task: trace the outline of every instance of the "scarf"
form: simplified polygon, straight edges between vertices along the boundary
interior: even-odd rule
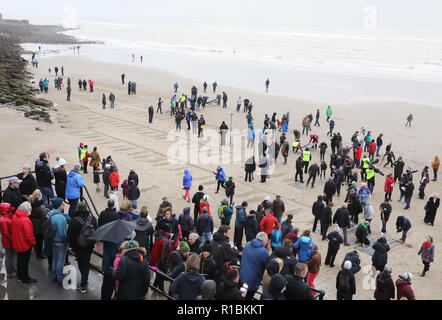
[[[427,248],[431,246],[433,244],[431,242],[425,241],[423,245],[424,248]]]

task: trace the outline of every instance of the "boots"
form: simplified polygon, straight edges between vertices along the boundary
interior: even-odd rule
[[[400,240],[402,244],[405,244],[405,241],[407,237],[406,236],[402,236]]]

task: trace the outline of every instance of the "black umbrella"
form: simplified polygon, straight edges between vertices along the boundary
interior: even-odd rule
[[[97,229],[92,236],[91,239],[98,241],[105,241],[115,243],[119,243],[131,235],[135,228],[135,224],[131,222],[127,221],[120,220],[116,220],[105,224]]]

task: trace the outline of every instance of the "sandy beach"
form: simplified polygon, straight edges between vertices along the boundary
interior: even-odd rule
[[[49,162],[52,167],[57,156],[67,159],[67,169],[71,170],[77,160],[76,149],[80,142],[88,145],[90,151],[96,145],[102,158],[111,154],[119,169],[121,181],[127,177],[130,168],[134,168],[140,178],[140,192],[139,206],[147,205],[151,218],[155,216],[162,197],[167,196],[172,203],[174,212],[179,215],[188,204],[183,200],[182,177],[185,169],[189,169],[193,177],[191,196],[196,192],[199,184],[203,185],[214,213],[225,193],[215,194],[216,184],[213,172],[218,164],[201,161],[189,165],[183,155],[171,156],[171,150],[178,140],[187,138],[186,121],[182,123],[182,132],[176,137],[174,118],[163,112],[168,111],[175,80],[179,83],[178,95],[185,93],[190,96],[190,88],[195,84],[202,93],[202,82],[188,78],[180,78],[173,74],[159,70],[101,62],[80,56],[55,57],[39,59],[39,69],[33,69],[36,84],[40,78],[48,77],[51,83],[49,93],[40,96],[57,103],[56,122],[51,124],[29,120],[15,110],[0,107],[0,142],[6,152],[0,153],[0,176],[19,173],[22,164],[28,163],[32,166],[40,153],[44,151],[50,154]],[[327,105],[332,104],[336,132],[340,132],[344,139],[344,144],[349,144],[353,132],[363,127],[371,131],[374,138],[380,133],[385,134],[381,153],[390,142],[396,157],[402,156],[406,166],[410,166],[419,171],[414,176],[415,189],[409,210],[403,210],[404,205],[397,202],[399,195],[398,185],[394,187],[392,207],[393,211],[387,226],[387,237],[401,238],[395,231],[396,216],[405,215],[413,224],[406,243],[389,251],[388,262],[393,268],[393,280],[406,271],[414,274],[412,285],[417,299],[440,299],[438,294],[442,275],[442,267],[438,249],[442,241],[440,216],[436,218],[435,227],[423,223],[425,203],[431,193],[441,191],[441,182],[430,182],[425,191],[426,200],[418,200],[418,183],[421,170],[442,150],[440,141],[441,133],[442,108],[399,101],[366,100],[345,104],[302,100],[273,95],[272,91],[259,93],[225,86],[220,82],[216,93],[226,92],[229,98],[227,110],[213,104],[197,114],[204,114],[207,129],[218,129],[223,120],[230,128],[231,113],[233,128],[243,130],[247,125],[244,112],[235,112],[238,95],[253,102],[253,113],[256,132],[263,127],[264,114],[277,113],[277,119],[288,110],[290,114],[288,140],[293,141],[293,129],[300,129],[303,116],[321,110],[320,127],[312,127],[320,142],[327,141],[326,161],[328,165],[331,151],[325,112]],[[293,186],[297,154],[289,153],[288,165],[282,166],[282,156],[278,157],[276,167],[266,184],[259,183],[259,171],[255,171],[255,180],[251,183],[244,182],[244,155],[226,147],[221,150],[222,159],[231,159],[222,164],[227,176],[233,176],[236,186],[234,201],[238,205],[245,199],[249,204],[248,210],[254,209],[268,194],[273,200],[276,194],[281,195],[286,207],[284,218],[289,212],[295,216],[293,225],[302,230],[311,229],[313,221],[311,206],[323,189],[323,182],[317,182],[314,189],[303,186]],[[337,255],[334,269],[323,265],[314,285],[326,291],[325,299],[336,299],[336,276],[345,253],[357,247],[341,247]],[[371,256],[360,251],[362,271],[356,274],[357,293],[353,299],[373,299],[373,290],[363,284],[370,279],[363,269],[371,267]],[[435,260],[425,278],[418,277],[424,265],[417,253],[427,234],[433,236],[436,249]],[[378,207],[384,198],[384,177],[377,175],[375,189],[371,202],[376,211],[372,226],[373,234],[379,234],[381,227]],[[54,74],[48,75],[48,68],[65,66],[64,84],[69,76],[72,84],[71,101],[67,103],[65,89],[58,91],[53,87]],[[84,177],[95,203],[100,211],[106,207],[106,201],[102,193],[96,194],[91,170]],[[219,140],[197,142],[196,135],[190,134],[189,158],[198,151],[203,154],[205,143],[219,145]],[[155,108],[159,96],[164,100],[162,115],[155,113],[152,125],[148,123],[147,108],[151,105]],[[111,91],[116,95],[115,110],[102,110],[101,99],[103,92],[107,98]],[[137,82],[137,95],[127,95],[127,85],[121,85],[120,76],[124,72],[127,80]],[[94,79],[94,92],[78,90],[77,79]],[[317,232],[312,237],[319,247],[323,263],[327,250],[327,242],[323,242]],[[333,214],[345,200],[346,188],[341,191],[341,198],[334,197]],[[411,128],[405,128],[406,116],[411,113],[415,116]],[[319,162],[319,151],[312,151],[313,161]],[[308,144],[308,138],[301,135],[301,145]],[[394,171],[388,167],[380,169],[386,174]],[[220,221],[215,213],[213,217],[217,228]],[[214,98],[209,82],[208,95]],[[232,228],[229,239],[234,240]],[[37,126],[43,131],[35,131]],[[174,165],[170,161],[181,162]],[[235,224],[232,217],[231,227]]]

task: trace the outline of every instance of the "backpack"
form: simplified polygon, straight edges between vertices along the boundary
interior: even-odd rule
[[[51,217],[55,215],[60,213],[54,213],[56,214],[49,215],[49,214],[43,217],[42,228],[43,229],[42,231],[44,236],[52,240],[55,236],[56,235],[56,231],[53,226],[51,222]]]
[[[90,237],[94,234],[95,230],[95,228],[92,222],[92,216],[90,213],[89,215],[86,221],[85,221],[79,217],[75,217],[76,220],[81,224],[81,228],[79,236],[77,240],[77,243],[79,247],[83,248],[91,246],[94,242],[95,241],[90,239]]]
[[[338,290],[346,291],[350,291],[351,290],[350,285],[350,278],[346,275],[341,273],[339,276],[339,286]]]
[[[224,208],[228,206],[226,205],[220,205],[222,206],[218,207],[218,217],[221,219],[225,218],[224,212]]]

